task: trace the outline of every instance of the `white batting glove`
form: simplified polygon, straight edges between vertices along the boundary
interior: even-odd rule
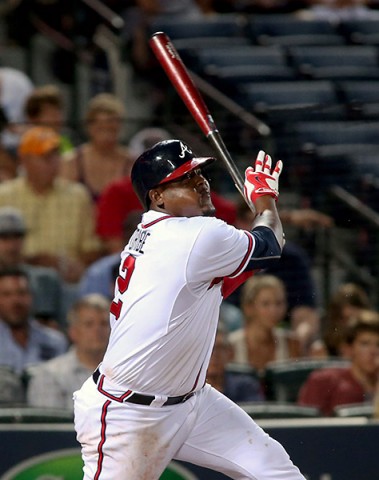
[[[277,200],[279,193],[278,187],[280,174],[282,170],[283,165],[282,161],[278,161],[273,171],[271,173],[272,165],[271,157],[261,150],[258,154],[255,164],[255,168],[251,167],[248,167],[245,172],[244,194],[247,200],[254,204],[257,198],[261,196],[268,195],[274,198]]]

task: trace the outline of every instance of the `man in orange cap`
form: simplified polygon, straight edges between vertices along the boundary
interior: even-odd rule
[[[60,143],[59,135],[53,130],[47,127],[32,127],[25,132],[20,141],[18,152],[23,172],[18,178],[7,181],[0,185],[0,206],[14,206],[21,211],[26,221],[28,233],[24,248],[24,254],[29,263],[53,267],[57,269],[67,282],[74,283],[80,279],[84,267],[99,255],[100,243],[94,233],[94,217],[90,197],[85,187],[75,182],[71,182],[58,178],[60,159],[59,147]]]

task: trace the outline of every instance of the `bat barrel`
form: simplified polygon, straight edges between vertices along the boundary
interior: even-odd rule
[[[151,37],[149,43],[156,57],[179,95],[203,132],[206,136],[212,131],[217,130],[212,117],[205,103],[174,46],[167,35],[163,32],[156,32]]]

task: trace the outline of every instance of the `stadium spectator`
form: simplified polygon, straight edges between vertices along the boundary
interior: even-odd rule
[[[3,113],[1,133],[1,144],[7,152],[11,155],[14,162],[17,156],[17,148],[24,125],[25,120],[24,109],[25,102],[28,97],[34,88],[33,83],[29,77],[23,72],[13,68],[2,66],[0,69],[0,103]]]
[[[345,344],[346,352],[351,360],[351,366],[347,368],[324,368],[312,372],[300,390],[298,402],[301,405],[318,407],[324,416],[331,416],[335,407],[339,405],[362,403],[372,401],[378,385],[379,363],[379,313],[372,311],[370,316],[366,315],[362,318],[359,313],[356,318],[352,318],[344,329],[343,340]]]
[[[322,321],[323,326],[322,339],[315,342],[312,348],[313,355],[321,357],[336,356],[344,356],[344,341],[343,343],[344,328],[350,319],[363,311],[371,308],[371,303],[369,298],[362,286],[351,282],[341,284],[332,295],[326,307],[325,317]]]
[[[370,8],[369,0],[307,0],[308,6],[306,10],[299,12],[304,19],[322,19],[337,24],[344,20],[359,19],[368,19],[379,18],[378,12]]]
[[[24,386],[23,375],[19,373],[14,372],[14,370],[7,366],[0,365],[0,407],[14,407],[19,405],[23,406],[25,402],[25,390]]]
[[[61,176],[69,180],[79,182],[85,185],[91,193],[92,199],[96,202],[106,187],[112,182],[124,176],[129,176],[132,164],[132,159],[127,148],[119,142],[125,114],[125,110],[123,105],[117,97],[109,93],[101,93],[91,99],[87,107],[85,121],[88,134],[88,141],[80,145],[73,151],[64,156],[61,165]]]
[[[301,347],[295,333],[282,325],[285,319],[287,308],[287,302],[285,285],[277,276],[261,274],[249,278],[243,285],[241,295],[241,309],[243,313],[243,327],[229,334],[229,340],[233,348],[233,360],[238,363],[250,364],[260,373],[264,373],[266,367],[269,362],[301,357]]]
[[[32,317],[32,295],[27,274],[20,269],[0,270],[0,365],[8,366],[20,375],[27,367],[53,358],[67,351],[68,342],[64,334],[56,330],[42,325]]]
[[[161,128],[155,127],[146,127],[137,131],[130,139],[128,143],[128,147],[133,160],[137,158],[145,151],[150,148],[155,144],[159,142],[164,140],[168,140],[172,138],[172,134],[167,130]]]
[[[287,241],[283,249],[281,258],[276,264],[265,270],[265,273],[275,275],[284,282],[287,296],[287,316],[292,329],[297,332],[298,337],[301,342],[303,354],[307,354],[309,347],[319,334],[320,326],[320,316],[317,308],[318,294],[311,270],[311,262],[305,250],[293,242]],[[279,210],[279,215],[284,225],[289,225],[298,228],[313,228],[317,227],[330,228],[333,224],[332,219],[320,212],[310,209],[294,209],[292,210]],[[254,214],[242,198],[236,202],[236,218],[234,225],[238,228],[249,230]],[[239,297],[241,290],[241,286],[228,300],[239,307],[240,301]]]
[[[9,180],[16,177],[18,172],[17,173],[18,166],[17,162],[13,154],[8,151],[0,144],[0,183],[5,182],[3,181]],[[1,116],[1,111],[0,114]]]
[[[14,206],[21,211],[25,219],[28,231],[25,241],[23,253],[27,263],[56,268],[66,282],[73,283],[77,282],[80,278],[86,265],[98,258],[100,251],[100,244],[94,233],[94,216],[93,207],[87,189],[78,183],[67,181],[58,177],[60,157],[59,150],[60,138],[53,130],[46,127],[32,127],[22,137],[19,148],[20,159],[25,174],[14,179],[4,182],[0,186],[0,206]]]
[[[56,270],[50,268],[31,265],[25,263],[22,253],[25,238],[28,233],[24,219],[21,213],[18,209],[11,207],[0,207],[0,269],[19,268],[26,272],[29,278],[30,286],[32,292],[33,304],[32,313],[40,322],[58,327],[62,320],[63,297],[62,282],[60,277]]]
[[[95,293],[101,294],[108,298],[112,299],[114,295],[114,283],[119,271],[121,249],[120,251],[103,257],[96,261],[85,270],[78,287],[78,295],[81,297],[88,294]],[[127,244],[138,223],[140,222],[143,211],[142,209],[138,210],[133,210],[128,214],[123,226],[123,247]]]
[[[61,90],[55,85],[51,84],[47,84],[34,89],[26,100],[24,109],[26,119],[29,125],[51,127],[60,135],[60,152],[63,153],[73,150],[73,145],[68,135],[63,133],[65,122],[65,109],[64,98]]]
[[[68,335],[72,344],[68,352],[49,361],[31,368],[28,372],[30,376],[27,391],[27,402],[29,406],[68,409],[73,410],[73,392],[78,389],[96,368],[102,359],[108,342],[110,328],[109,323],[109,299],[97,294],[92,294],[81,298],[75,302],[68,314]]]
[[[101,196],[98,203],[96,213],[96,232],[103,242],[107,254],[118,253],[124,248],[123,228],[123,222],[130,212],[141,209],[142,207],[133,189],[129,175],[110,183]]]
[[[375,419],[379,419],[379,381],[378,383],[375,394],[374,399],[374,413],[373,415]]]
[[[264,401],[264,394],[258,375],[253,375],[254,369],[251,373],[233,373],[227,369],[228,364],[231,360],[233,356],[233,351],[231,345],[228,340],[227,331],[220,319],[217,331],[215,342],[207,372],[207,382],[226,396],[236,403],[243,402]]]

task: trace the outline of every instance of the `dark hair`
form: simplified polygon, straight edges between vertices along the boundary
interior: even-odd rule
[[[21,268],[17,267],[11,267],[7,268],[4,268],[0,269],[0,280],[1,278],[10,277],[16,277],[25,278],[28,282],[29,284],[29,276],[26,271]]]
[[[364,309],[370,309],[370,301],[368,296],[364,289],[359,285],[352,283],[345,283],[340,286],[332,296],[327,309],[327,316],[330,321],[340,317],[341,308],[346,305],[348,305]]]
[[[364,310],[355,317],[351,319],[348,323],[344,330],[343,337],[346,343],[350,345],[354,342],[359,334],[364,332],[368,332],[376,334],[379,336],[379,312],[372,310]]]
[[[63,109],[63,98],[59,88],[54,85],[45,85],[40,87],[35,88],[34,90],[27,99],[25,103],[24,109],[26,116],[30,118],[34,118],[40,115],[41,111],[45,105],[49,105],[53,106],[59,109]]]

